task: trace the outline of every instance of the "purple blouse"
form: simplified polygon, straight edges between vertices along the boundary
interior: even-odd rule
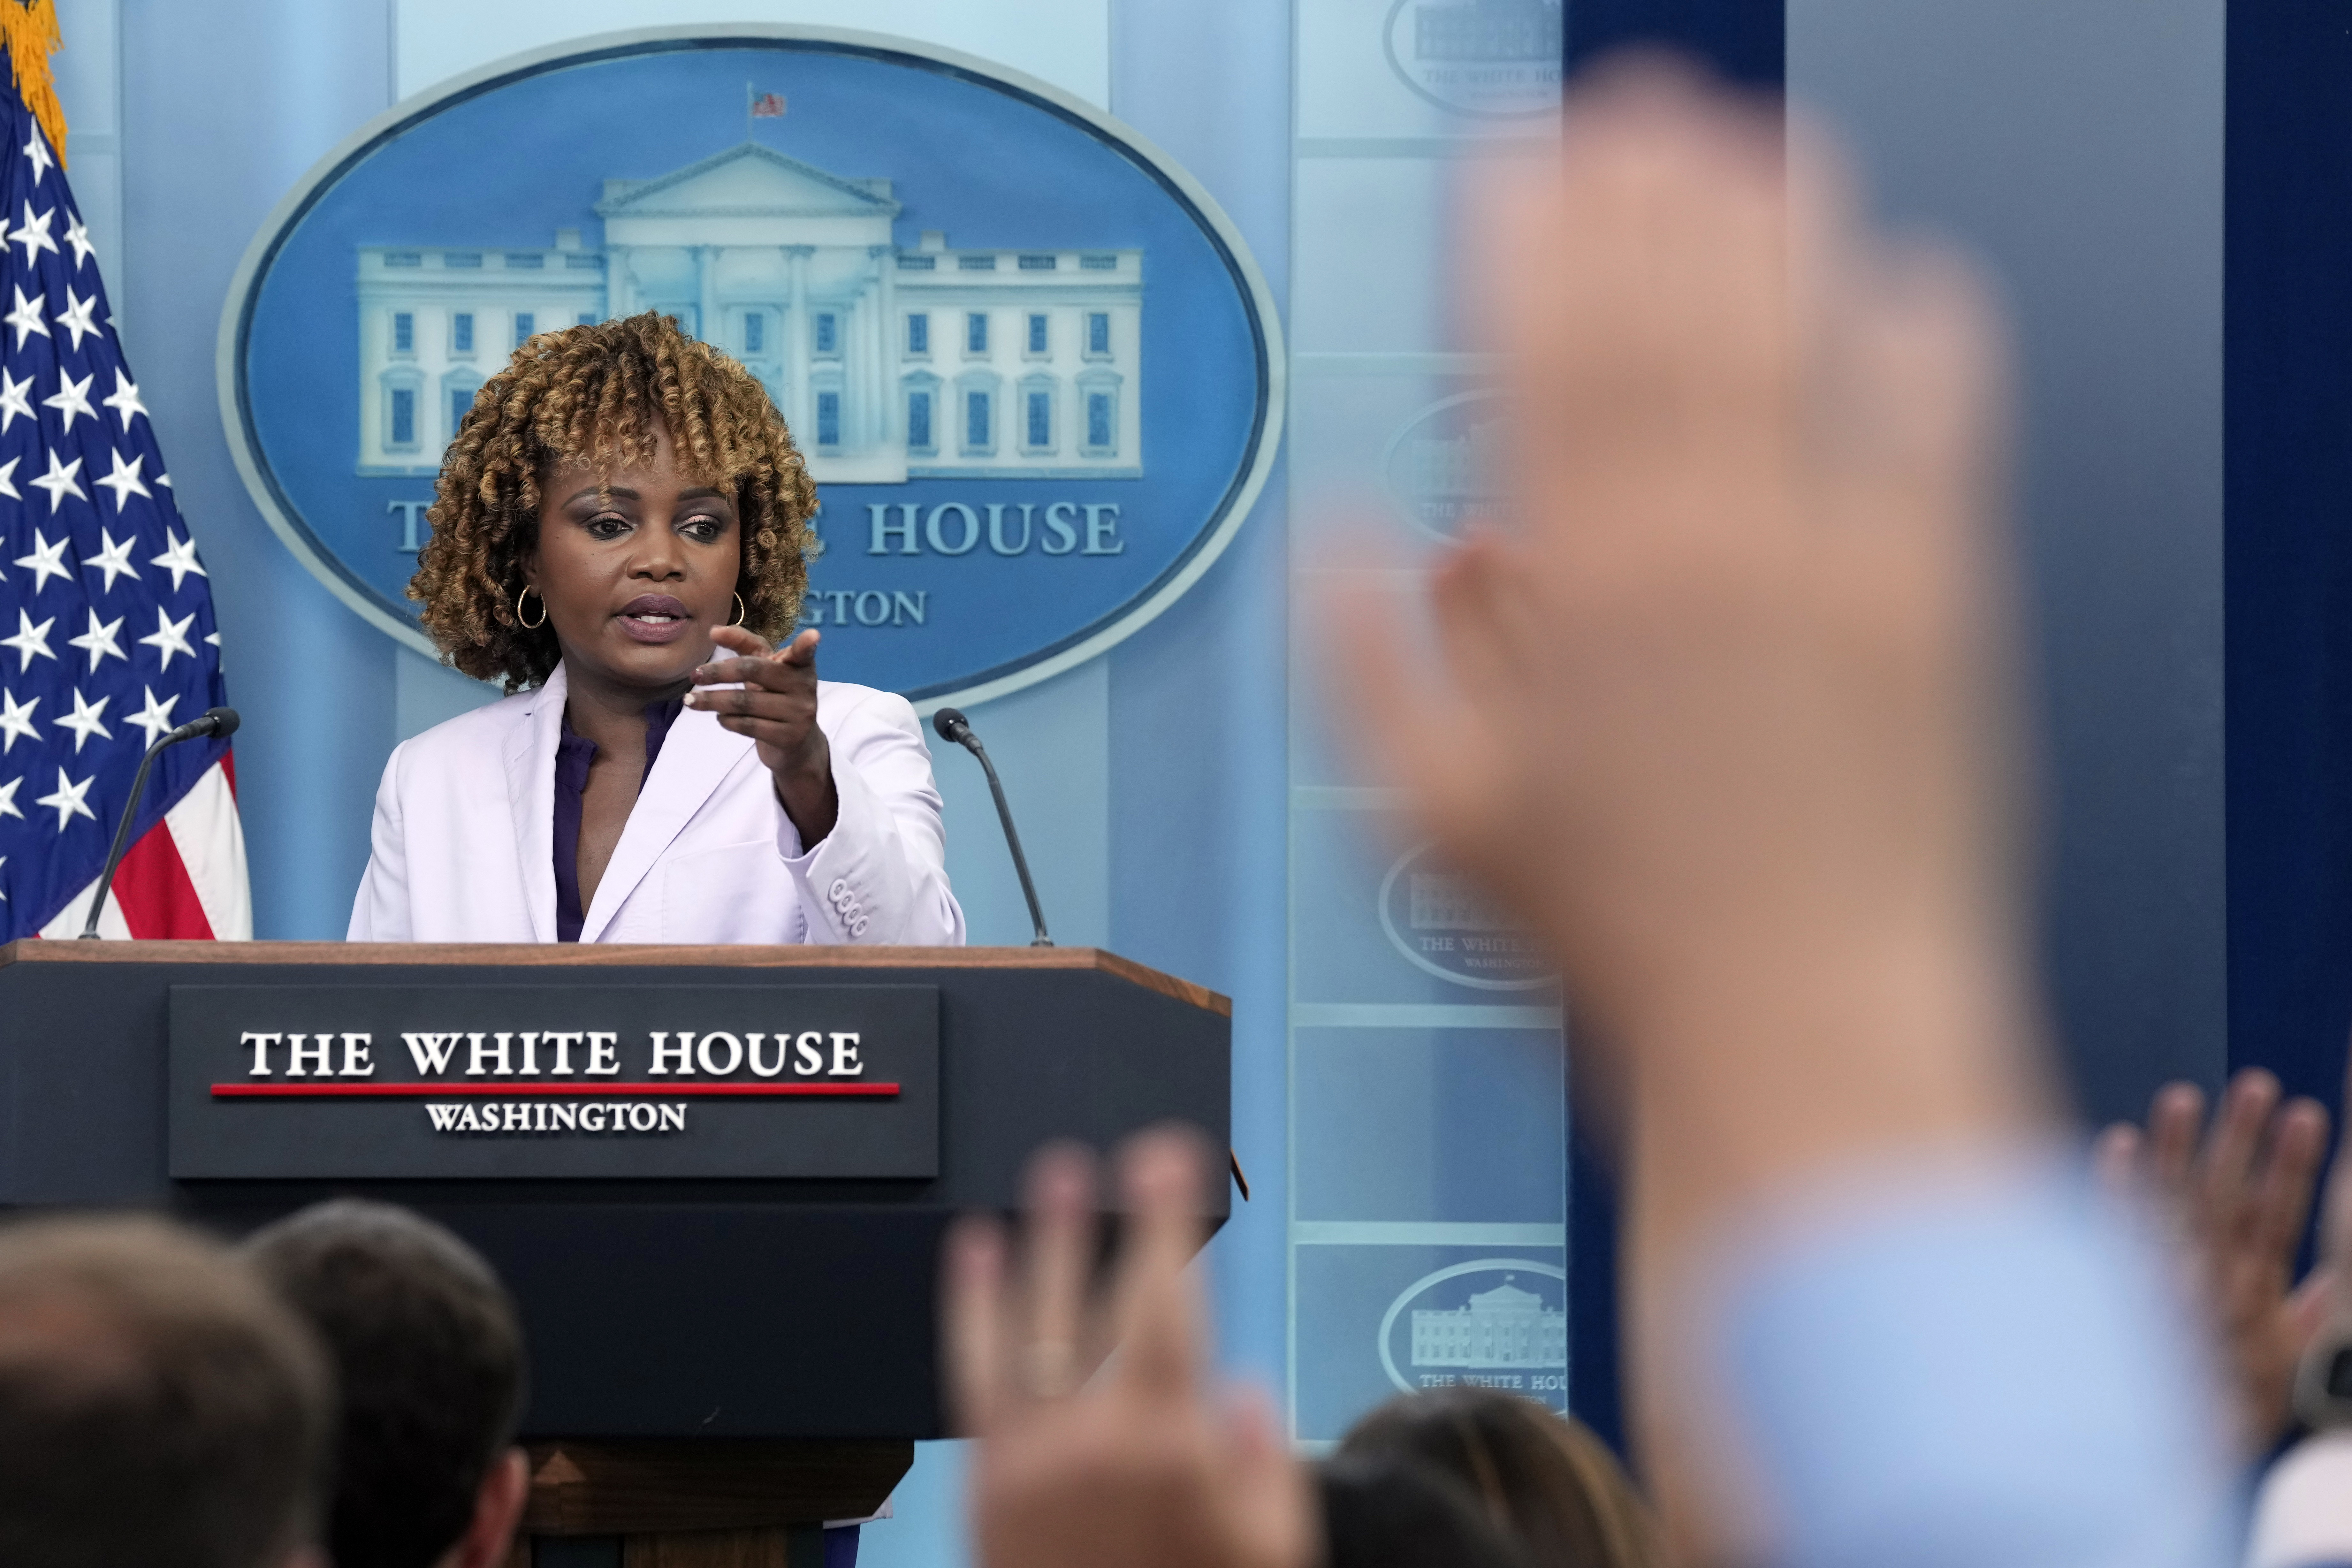
[[[554,766],[553,851],[558,941],[578,942],[585,921],[576,864],[584,792],[598,746],[572,731],[566,716],[562,723]],[[669,729],[682,710],[682,699],[674,699],[650,705],[644,710],[647,721],[644,777],[649,777]]]

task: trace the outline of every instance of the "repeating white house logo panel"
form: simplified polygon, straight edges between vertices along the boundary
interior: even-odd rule
[[[1562,1409],[1565,1405],[1569,1355],[1564,1270],[1557,1266],[1523,1258],[1487,1258],[1441,1268],[1412,1283],[1391,1302],[1381,1324],[1379,1352],[1382,1368],[1393,1386],[1409,1391],[1455,1384],[1469,1384],[1517,1392]]]
[[[1559,981],[1544,943],[1519,926],[1492,896],[1473,880],[1442,866],[1425,843],[1410,850],[1391,865],[1378,895],[1382,930],[1396,951],[1420,970],[1476,990],[1536,990]]]
[[[396,109],[315,170],[257,237],[223,321],[223,395],[233,442],[257,500],[299,555],[362,614],[422,647],[406,586],[442,455],[478,390],[532,333],[656,309],[740,361],[764,384],[807,457],[823,498],[823,542],[803,623],[825,629],[824,670],[935,700],[1008,689],[1108,646],[1183,591],[1238,526],[1273,458],[1282,366],[1264,283],[1228,226],[1188,179],[1116,125],[1045,88],[894,40],[786,29],[732,29],[722,38],[676,31],[625,36],[500,66]],[[751,86],[790,103],[789,115],[744,116]],[[661,115],[613,115],[614,101],[673,105]]]
[[[1414,93],[1444,108],[1464,114],[1502,118],[1547,113],[1560,102],[1563,51],[1563,6],[1560,0],[1392,0],[1383,39],[1391,67]]]

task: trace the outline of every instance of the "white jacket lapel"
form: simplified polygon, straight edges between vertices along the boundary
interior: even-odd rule
[[[551,942],[557,940],[553,866],[553,769],[566,701],[565,676],[561,664],[522,711],[521,721],[508,737],[504,759],[526,913],[534,941]]]
[[[730,775],[744,766],[759,767],[754,742],[721,728],[716,716],[705,710],[681,710],[666,736],[655,765],[645,782],[585,917],[581,936],[583,942],[597,941],[615,914],[695,815]]]

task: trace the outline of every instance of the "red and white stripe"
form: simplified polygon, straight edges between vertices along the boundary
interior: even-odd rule
[[[166,812],[163,820],[131,847],[117,872],[99,928],[108,938],[250,940],[252,914],[242,830],[236,803],[232,760],[225,756]],[[95,879],[39,932],[43,938],[73,938],[80,933],[96,885]]]

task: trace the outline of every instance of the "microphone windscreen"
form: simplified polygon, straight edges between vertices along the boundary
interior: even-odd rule
[[[225,739],[236,732],[241,721],[238,713],[232,708],[217,707],[207,710],[205,718],[215,721],[214,734]]]
[[[940,738],[951,743],[961,743],[962,734],[970,730],[968,721],[960,710],[950,708],[942,708],[934,712],[933,728]]]

